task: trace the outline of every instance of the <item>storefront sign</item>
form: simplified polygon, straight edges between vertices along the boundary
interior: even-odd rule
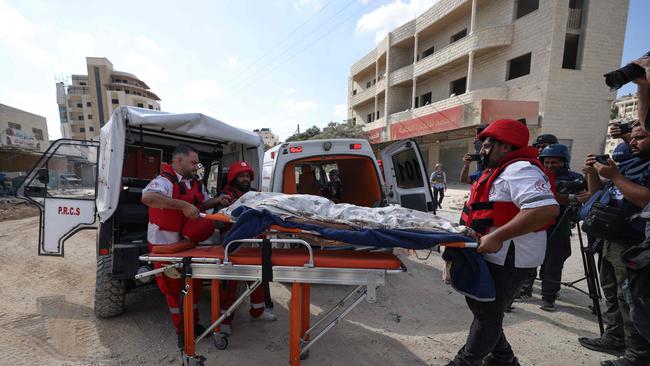
[[[382,127],[383,128],[379,128],[368,130],[368,139],[371,144],[375,144],[383,142],[383,134],[384,128]]]
[[[481,123],[484,124],[501,119],[512,119],[516,120],[525,119],[528,126],[538,126],[539,102],[533,101],[521,101],[499,100],[493,100],[485,99],[481,101]]]
[[[457,106],[434,113],[417,117],[390,125],[390,134],[391,140],[398,140],[406,138],[425,135],[459,128],[461,124],[462,114],[462,106]]]
[[[1,133],[0,138],[0,144],[6,146],[12,146],[17,147],[34,149],[38,148],[38,142],[34,135],[12,128],[8,127]]]

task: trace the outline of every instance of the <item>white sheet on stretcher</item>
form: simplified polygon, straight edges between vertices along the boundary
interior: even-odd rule
[[[357,229],[367,228],[372,229],[392,229],[446,232],[462,234],[466,231],[465,226],[458,225],[432,214],[396,206],[373,208],[363,207],[350,204],[337,204],[323,197],[311,195],[287,194],[268,192],[248,192],[234,203],[220,212],[230,216],[234,210],[241,206],[245,206],[259,210],[267,210],[283,219],[296,218],[304,218],[328,223],[345,224]]]

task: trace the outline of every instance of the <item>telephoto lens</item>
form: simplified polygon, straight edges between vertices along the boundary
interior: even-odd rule
[[[645,70],[641,67],[635,64],[631,63],[617,70],[608,73],[604,75],[606,84],[609,86],[612,91],[620,88],[624,85],[632,81],[645,75]],[[643,56],[644,57],[650,57],[650,51]]]

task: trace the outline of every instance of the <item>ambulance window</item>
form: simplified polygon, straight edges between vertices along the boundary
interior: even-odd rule
[[[208,178],[206,182],[206,188],[209,194],[214,197],[218,194],[219,190],[219,164],[215,162],[210,166],[208,174]]]
[[[424,183],[421,172],[416,153],[413,149],[408,149],[392,156],[392,160],[394,167],[397,184],[398,187],[406,189],[411,188],[423,187]]]
[[[26,195],[33,196],[60,198],[83,199],[95,199],[96,187],[97,163],[97,146],[91,146],[69,145],[63,144],[57,148],[53,155],[49,158],[42,169],[26,187]]]

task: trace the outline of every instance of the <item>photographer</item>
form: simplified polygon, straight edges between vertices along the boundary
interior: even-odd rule
[[[541,153],[547,146],[555,144],[558,144],[558,140],[556,136],[552,134],[540,134],[536,139],[534,144],[533,142],[533,146],[538,150],[538,154],[542,154]]]
[[[560,205],[560,218],[557,223],[547,230],[548,239],[544,262],[540,271],[540,276],[542,280],[542,301],[541,310],[556,311],[555,301],[560,288],[562,271],[564,263],[571,255],[571,226],[576,220],[577,211],[581,204],[587,201],[591,196],[586,190],[586,182],[581,174],[569,170],[570,156],[569,148],[561,144],[554,144],[546,147],[539,156],[546,169],[555,176],[556,192],[556,199]]]
[[[480,177],[483,171],[483,162],[480,152],[482,145],[481,141],[478,139],[478,135],[488,126],[485,125],[477,127],[476,132],[477,137],[474,142],[475,152],[474,154],[465,154],[463,158],[463,166],[460,173],[460,180],[462,183],[471,184]],[[469,171],[472,161],[476,161],[477,167],[476,171],[470,174]]]
[[[632,128],[629,145],[633,154],[633,158],[626,160],[617,167],[613,160],[598,161],[594,155],[588,155],[583,171],[587,173],[589,192],[599,195],[591,207],[582,227],[586,233],[604,241],[600,271],[601,284],[606,303],[605,319],[606,323],[605,333],[599,338],[580,338],[579,342],[585,347],[597,351],[617,355],[624,352],[624,358],[611,361],[604,361],[601,365],[650,365],[650,344],[639,333],[630,320],[630,308],[624,299],[622,286],[627,279],[626,269],[622,259],[623,252],[642,241],[645,235],[645,229],[643,220],[631,218],[650,202],[650,145],[650,133],[640,126]],[[599,177],[608,179],[603,185]]]
[[[644,124],[646,129],[650,131],[650,122],[648,118],[650,103],[650,56],[646,56],[632,62],[634,64],[641,67],[645,70],[645,78],[641,77],[634,80],[634,81],[638,86],[638,108],[639,120]]]

